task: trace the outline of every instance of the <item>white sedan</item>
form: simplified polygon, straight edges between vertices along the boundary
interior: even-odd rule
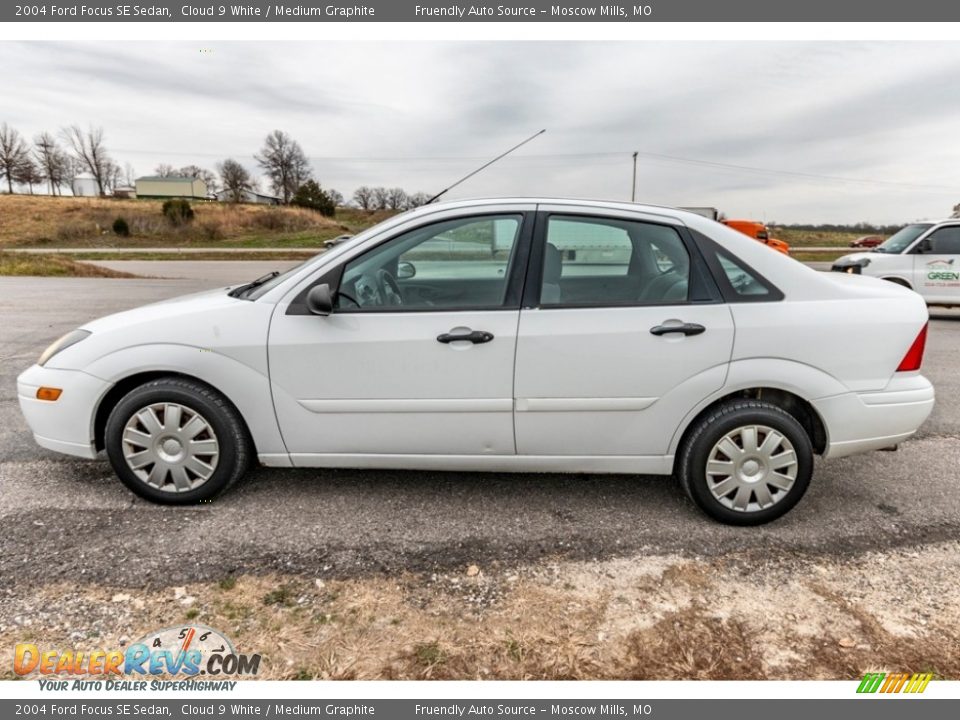
[[[719,521],[748,525],[771,521],[794,506],[809,486],[815,453],[830,459],[892,446],[913,434],[933,410],[934,388],[920,373],[928,316],[922,297],[892,283],[850,274],[819,273],[731,229],[690,212],[635,204],[547,199],[497,199],[429,205],[393,218],[287,272],[94,320],[55,342],[18,380],[19,403],[39,445],[90,459],[104,449],[118,476],[132,491],[153,501],[179,504],[206,501],[242,476],[253,461],[271,467],[329,467],[675,475],[700,509]]]

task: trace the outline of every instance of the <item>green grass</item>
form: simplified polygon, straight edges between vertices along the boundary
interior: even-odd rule
[[[425,667],[431,667],[443,664],[447,658],[443,650],[439,646],[435,640],[434,642],[417,645],[414,650],[414,656],[418,664]]]
[[[293,605],[295,592],[289,585],[282,585],[264,594],[262,599],[263,605],[278,605],[288,607]]]
[[[219,580],[218,585],[221,590],[228,591],[234,589],[236,585],[236,579],[233,575],[229,575]]]
[[[797,251],[791,250],[790,256],[795,259],[801,262],[831,262],[842,256],[856,251],[851,249],[835,252],[803,252],[802,248]]]

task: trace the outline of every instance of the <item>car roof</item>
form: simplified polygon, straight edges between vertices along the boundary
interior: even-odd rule
[[[442,201],[419,207],[410,211],[411,214],[433,210],[441,207],[445,209],[455,209],[461,207],[473,207],[498,204],[525,204],[568,205],[606,209],[623,210],[670,216],[678,219],[691,217],[702,218],[699,214],[673,207],[624,201],[617,201],[585,198],[538,196],[500,196],[496,197],[477,197],[446,201]]]

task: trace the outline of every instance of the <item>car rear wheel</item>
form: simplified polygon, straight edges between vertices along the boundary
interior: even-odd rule
[[[177,378],[165,378],[149,382],[129,392],[111,411],[105,427],[106,452],[116,474],[127,487],[141,497],[163,504],[190,504],[208,500],[224,490],[244,474],[250,461],[250,445],[245,425],[235,408],[218,392],[198,382]]]
[[[700,509],[716,520],[733,525],[759,525],[773,520],[785,514],[800,500],[809,485],[813,464],[812,444],[802,425],[791,415],[776,405],[758,400],[734,400],[720,405],[694,423],[681,449],[678,473],[688,495]]]

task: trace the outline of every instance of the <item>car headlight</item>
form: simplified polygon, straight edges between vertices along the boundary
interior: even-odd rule
[[[77,329],[70,332],[64,335],[47,347],[38,359],[37,364],[43,366],[54,356],[62,350],[75,344],[88,337],[91,333],[90,331]]]
[[[854,260],[845,260],[841,258],[841,259],[834,263],[831,269],[835,271],[853,274],[860,274],[863,268],[867,267],[870,263],[870,258],[861,258]]]

